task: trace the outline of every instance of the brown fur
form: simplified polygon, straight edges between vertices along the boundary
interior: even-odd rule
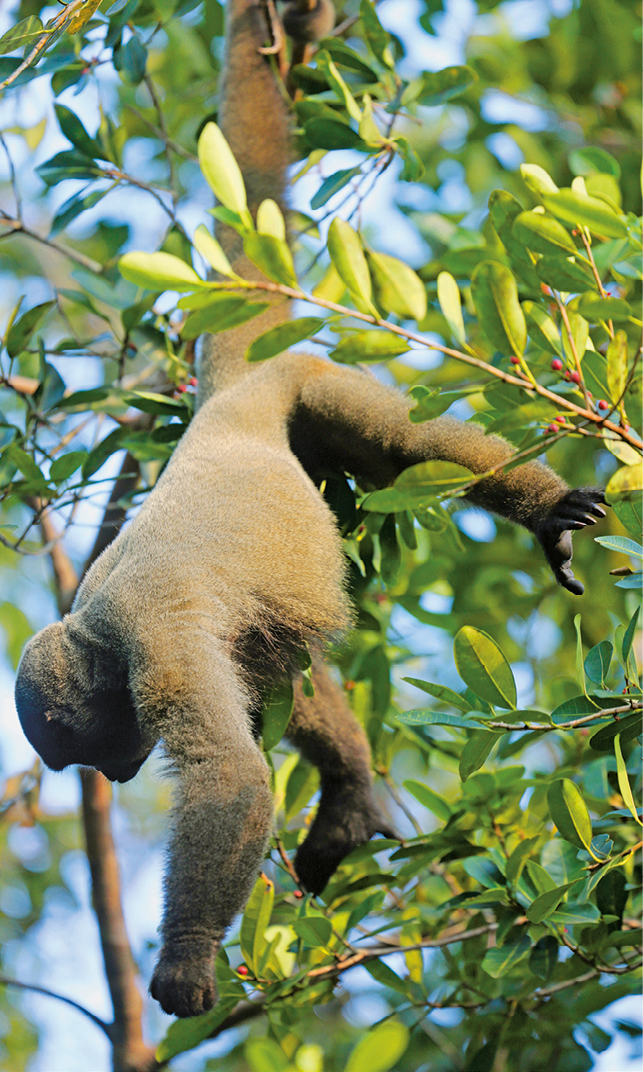
[[[385,486],[408,465],[432,457],[459,462],[480,473],[511,456],[511,447],[476,426],[444,418],[422,425],[411,425],[403,397],[368,375],[306,355],[286,353],[250,370],[243,353],[253,337],[289,314],[282,302],[246,326],[206,339],[200,361],[199,410],[158,483],[133,523],[106,549],[82,583],[70,615],[36,635],[25,648],[16,684],[16,702],[25,732],[48,765],[58,770],[73,762],[93,766],[120,782],[132,777],[160,739],[179,783],[166,875],[161,951],[150,989],[166,1011],[185,1017],[206,1011],[217,1000],[212,966],[221,937],[246,902],[266,850],[273,820],[268,768],[256,740],[258,699],[267,682],[293,669],[298,647],[346,631],[352,617],[344,589],[344,560],[335,521],[314,483],[322,474],[347,471],[374,486]],[[303,884],[319,893],[341,859],[358,844],[386,828],[372,797],[369,747],[340,690],[321,664],[314,668],[315,697],[307,700],[298,686],[288,737],[320,771],[322,791],[317,817],[294,862]],[[229,0],[222,125],[241,163],[253,211],[265,196],[282,196],[288,149],[288,116],[267,61],[257,50],[267,40],[262,11],[253,0]],[[601,493],[571,492],[551,470],[534,462],[481,483],[469,499],[531,528],[540,538],[560,581],[572,590],[570,529],[588,523]],[[222,240],[238,272],[256,277],[232,234],[223,230]],[[329,24],[330,0],[309,16],[325,32]],[[308,1],[297,0],[298,19]]]

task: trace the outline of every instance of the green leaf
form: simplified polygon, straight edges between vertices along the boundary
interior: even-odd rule
[[[47,301],[29,309],[17,320],[13,322],[7,334],[4,344],[10,358],[14,358],[24,350],[35,330],[46,315],[55,304],[55,301]]]
[[[615,404],[622,399],[626,386],[628,374],[628,356],[627,335],[625,331],[621,329],[615,333],[614,338],[610,340],[607,351],[607,380],[611,399]]]
[[[85,211],[95,206],[105,195],[109,191],[103,190],[95,190],[87,194],[75,194],[62,204],[55,214],[50,230],[50,238],[55,236],[67,227],[69,223]]]
[[[600,642],[591,649],[586,658],[584,664],[585,672],[592,682],[605,687],[604,683],[608,674],[614,649],[610,641],[605,640]]]
[[[520,213],[516,218],[513,224],[513,234],[519,242],[536,252],[545,255],[562,250],[574,254],[576,250],[575,243],[567,231],[554,217],[542,212],[532,210]]]
[[[316,149],[322,149],[330,151],[345,149],[368,151],[369,148],[358,133],[338,117],[334,119],[329,116],[320,116],[306,121],[304,125],[304,134],[307,142]]]
[[[543,204],[556,217],[575,226],[585,226],[595,235],[610,238],[627,238],[628,230],[625,218],[612,211],[605,202],[597,198],[585,196],[570,189],[562,189],[554,193],[543,194]]]
[[[320,915],[313,915],[298,919],[293,921],[291,925],[296,934],[309,946],[313,948],[326,948],[332,936],[332,925],[330,920],[324,916]]]
[[[181,329],[181,334],[184,339],[196,338],[204,332],[216,333],[229,330],[242,324],[260,314],[268,308],[268,302],[253,302],[235,295],[214,295],[207,303],[190,314]]]
[[[634,557],[643,558],[643,546],[640,544],[626,537],[616,536],[595,537],[595,542],[613,551],[622,552]]]
[[[568,158],[571,171],[576,175],[585,176],[596,174],[605,174],[620,178],[621,170],[619,163],[608,151],[596,146],[585,146],[571,151]]]
[[[540,304],[532,301],[523,301],[521,305],[526,318],[528,333],[533,342],[542,348],[562,357],[563,351],[561,337],[557,326],[552,318]]]
[[[415,678],[406,677],[402,679],[425,692],[465,713],[472,710],[472,706],[464,696],[445,686],[428,682]]]
[[[452,814],[452,810],[442,796],[435,792],[423,783],[414,779],[404,781],[403,785],[420,803],[434,814],[439,819],[443,821],[448,821]]]
[[[87,451],[82,450],[80,451],[71,451],[54,460],[51,465],[49,475],[49,479],[55,483],[61,483],[70,477],[84,462],[87,456]]]
[[[600,917],[600,913],[598,909],[594,904],[585,902],[580,903],[576,902],[568,902],[560,905],[550,916],[551,922],[557,925],[569,926],[575,924],[590,923],[598,921]]]
[[[186,416],[186,407],[165,396],[152,392],[132,392],[124,398],[126,404],[147,413],[164,416]]]
[[[372,293],[371,278],[360,238],[349,224],[336,217],[330,225],[328,235],[328,250],[332,261],[339,275],[346,285],[353,299],[364,304],[370,312],[376,313],[372,304]]]
[[[356,166],[351,168],[341,170],[329,176],[324,180],[311,200],[310,204],[312,209],[318,209],[322,207],[337,193],[347,185],[351,179],[361,174],[361,166]]]
[[[119,47],[114,47],[113,54],[113,61],[115,69],[123,75],[125,81],[132,85],[138,85],[144,80],[147,60],[147,50],[137,33],[133,33],[127,42]]]
[[[503,353],[508,354],[522,355],[526,346],[527,332],[524,315],[519,303],[516,282],[510,270],[503,265],[486,259],[478,264],[471,277],[471,292],[474,305],[482,328],[492,344]]]
[[[348,86],[344,80],[328,52],[322,48],[317,51],[315,58],[317,69],[323,73],[329,86],[333,89],[336,95],[346,109],[350,117],[359,123],[362,116],[361,110]]]
[[[533,854],[539,842],[539,837],[534,838],[528,838],[518,844],[509,857],[506,866],[505,876],[508,883],[515,885],[518,881],[529,856]]]
[[[384,361],[410,350],[409,345],[403,337],[385,330],[374,329],[355,332],[344,336],[330,353],[332,359],[342,363],[351,364],[372,361]]]
[[[571,779],[563,778],[552,783],[547,794],[547,803],[552,820],[563,838],[567,841],[581,849],[590,849],[592,839],[592,829],[590,815],[579,788]]]
[[[244,1045],[244,1055],[251,1072],[286,1072],[293,1067],[290,1063],[284,1051],[278,1043],[269,1037],[256,1037],[247,1039]]]
[[[402,97],[402,104],[415,103],[433,107],[442,104],[465,91],[479,79],[471,67],[465,65],[448,67],[436,72],[430,71],[422,72],[421,78],[411,83],[405,91]]]
[[[194,246],[201,255],[211,266],[216,271],[224,276],[233,277],[234,273],[227,257],[219,243],[210,233],[204,224],[197,226],[193,239]]]
[[[500,978],[508,975],[511,971],[531,950],[531,940],[527,935],[523,935],[518,941],[494,947],[485,954],[481,966],[484,971],[493,978]]]
[[[597,289],[597,285],[590,268],[583,263],[559,254],[542,256],[535,266],[536,272],[541,281],[554,289],[564,292],[584,292],[590,288]]]
[[[529,959],[529,968],[532,974],[544,982],[549,981],[555,969],[558,960],[559,948],[559,943],[553,935],[546,935],[535,944],[531,951]]]
[[[112,454],[121,449],[122,441],[128,430],[126,427],[119,427],[112,432],[95,447],[90,451],[82,466],[82,475],[84,479],[87,479],[95,474]]]
[[[270,922],[274,899],[274,884],[269,880],[261,876],[257,880],[243,915],[239,934],[239,938],[242,954],[247,965],[257,975],[261,954],[266,944],[265,931]]]
[[[64,105],[56,103],[54,108],[62,133],[79,151],[88,157],[93,158],[97,157],[104,158],[104,151],[98,140],[90,136],[78,116],[70,109]]]
[[[119,270],[125,279],[137,285],[151,290],[162,291],[168,290],[185,291],[207,286],[191,267],[174,255],[162,252],[149,253],[139,252],[131,252],[123,255],[118,262]]]
[[[276,745],[282,739],[291,717],[293,708],[293,686],[290,678],[269,687],[264,698],[262,713],[262,737],[264,749],[268,751]]]
[[[403,995],[408,998],[409,994],[408,983],[400,977],[382,961],[377,959],[364,964],[366,971],[378,982]]]
[[[444,271],[439,273],[437,280],[437,295],[441,310],[448,324],[454,339],[463,347],[466,343],[466,335],[463,317],[460,292],[456,281],[450,273]]]
[[[194,1017],[177,1019],[170,1026],[165,1036],[158,1045],[155,1054],[156,1061],[163,1065],[176,1055],[193,1049],[212,1034],[215,1030],[226,1018],[243,995],[239,995],[230,1001],[219,1000],[215,1008],[204,1014]]]
[[[590,747],[597,751],[610,751],[615,737],[620,734],[622,741],[626,742],[640,735],[641,729],[641,714],[639,710],[630,715],[621,715],[619,719],[600,729],[589,741]]]
[[[579,313],[591,322],[606,321],[610,319],[617,321],[627,320],[632,314],[631,306],[623,299],[610,297],[602,298],[591,291],[581,296],[577,307]]]
[[[293,288],[298,287],[291,251],[286,242],[271,235],[248,232],[244,237],[244,251],[250,260],[273,282]]]
[[[391,312],[402,318],[420,321],[426,316],[427,306],[426,290],[424,284],[415,272],[401,260],[385,254],[369,251],[367,257],[378,303],[387,312]]]
[[[614,744],[617,767],[617,775],[620,792],[624,802],[637,823],[641,824],[636,806],[634,800],[621,747],[620,736],[617,734],[614,739]]]
[[[577,880],[544,893],[539,896],[530,904],[526,910],[527,918],[533,923],[540,923],[554,912],[563,898],[566,892],[582,880]]]
[[[469,482],[471,475],[470,471],[454,463],[438,461],[428,461],[408,468],[397,478],[393,487],[371,493],[360,503],[363,510],[387,513],[406,509],[421,510],[434,505],[435,497],[457,491],[458,485]]]
[[[498,738],[497,732],[488,730],[477,730],[467,742],[462,751],[459,764],[459,772],[461,780],[465,782],[471,774],[483,766]]]
[[[257,362],[265,360],[285,351],[291,346],[313,335],[323,328],[325,323],[324,319],[316,317],[305,317],[295,320],[280,324],[259,336],[251,343],[246,352],[246,360],[250,362]]]
[[[18,49],[33,47],[42,35],[44,27],[41,19],[35,16],[31,16],[20,21],[9,29],[0,39],[0,56]]]
[[[457,669],[463,681],[480,697],[503,708],[515,709],[517,696],[515,683],[512,671],[504,654],[492,638],[486,633],[471,626],[464,626],[457,633],[454,642],[454,655]]]
[[[396,720],[404,724],[415,725],[437,725],[462,728],[477,728],[477,723],[471,720],[455,714],[440,712],[425,708],[420,709],[414,709],[396,714]]]
[[[382,27],[373,3],[369,0],[360,0],[359,13],[367,45],[369,49],[375,57],[383,66],[392,70],[394,66],[394,62],[390,45],[390,37],[386,30]],[[349,1072],[348,1065],[345,1072]]]
[[[626,666],[630,654],[639,616],[641,609],[639,605],[635,610],[626,629],[623,637],[621,655],[622,653],[623,662]]]
[[[395,1066],[408,1047],[410,1036],[407,1027],[396,1020],[387,1020],[374,1028],[358,1042],[349,1056],[344,1072],[387,1072]],[[367,0],[361,0],[361,9],[367,5]]]
[[[44,493],[47,487],[47,481],[33,457],[15,444],[10,444],[3,453],[3,457],[11,460],[21,474],[28,485],[32,486],[34,491]]]

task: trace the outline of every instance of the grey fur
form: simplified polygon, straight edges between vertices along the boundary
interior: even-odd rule
[[[157,485],[136,518],[104,552],[83,580],[70,614],[34,637],[25,648],[16,683],[16,702],[25,733],[49,766],[58,771],[72,762],[96,767],[113,780],[128,781],[160,739],[179,781],[166,873],[162,947],[150,989],[166,1011],[188,1017],[208,1010],[215,1002],[214,959],[222,936],[246,902],[267,847],[273,817],[268,768],[255,739],[255,719],[265,682],[293,669],[295,651],[306,641],[316,646],[350,627],[351,614],[344,588],[344,561],[335,521],[314,482],[329,471],[347,472],[375,486],[385,486],[408,465],[428,458],[452,459],[480,473],[511,455],[510,445],[473,425],[442,418],[421,426],[410,424],[404,398],[366,374],[305,355],[287,353],[251,369],[242,357],[250,339],[289,314],[287,304],[278,303],[250,325],[207,339],[200,360],[199,409]],[[304,886],[319,893],[343,856],[377,831],[388,832],[372,796],[369,745],[338,687],[321,664],[315,664],[315,698],[305,699],[298,685],[288,737],[321,772],[322,795],[317,817],[294,862]],[[262,9],[252,0],[229,0],[222,125],[241,163],[253,210],[264,196],[281,196],[288,153],[288,117],[268,64],[256,49],[266,40]],[[569,529],[583,523],[583,511],[600,512],[598,492],[571,491],[549,468],[533,462],[481,483],[470,500],[524,525],[540,536],[557,576],[571,588]],[[245,260],[233,234],[224,230],[222,240],[238,271],[257,273]],[[310,17],[326,29],[330,0],[322,0]]]

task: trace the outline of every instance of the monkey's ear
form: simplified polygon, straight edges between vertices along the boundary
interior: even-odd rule
[[[545,554],[558,583],[573,594],[580,595],[584,592],[584,585],[575,578],[571,567],[572,553],[572,531],[596,523],[596,518],[605,518],[606,512],[600,504],[605,502],[605,493],[599,488],[576,488],[566,493],[551,509],[544,521],[533,528],[542,546]]]

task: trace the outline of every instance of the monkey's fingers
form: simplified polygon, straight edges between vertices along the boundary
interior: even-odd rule
[[[597,523],[595,519],[606,517],[606,512],[601,504],[605,504],[605,495],[603,489],[593,488],[576,488],[568,492],[555,504],[547,518],[536,532],[548,561],[558,583],[572,593],[579,595],[583,593],[585,587],[574,576],[571,565],[573,551],[572,546],[572,532]]]

